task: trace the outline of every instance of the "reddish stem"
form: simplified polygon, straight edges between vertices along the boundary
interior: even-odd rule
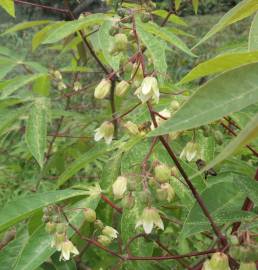
[[[101,194],[100,196],[102,200],[106,202],[108,204],[114,209],[121,214],[122,214],[123,210],[123,209],[114,204],[110,199],[109,201],[109,197],[108,199],[105,195]]]

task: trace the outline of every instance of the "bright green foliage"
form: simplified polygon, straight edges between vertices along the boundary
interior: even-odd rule
[[[219,39],[209,48],[190,49],[194,42],[198,46],[219,32],[223,36],[226,27],[252,15],[258,10],[257,0],[238,1],[205,36],[202,30],[203,17],[198,17],[203,11],[203,1],[119,1],[99,1],[104,9],[98,13],[83,13],[76,19],[68,9],[68,0],[55,6],[52,1],[41,1],[38,7],[62,14],[64,20],[53,17],[49,20],[39,18],[35,21],[27,21],[6,27],[1,35],[5,47],[0,46],[0,239],[0,270],[49,270],[102,269],[141,270],[192,269],[229,270],[228,253],[235,246],[244,251],[251,245],[256,248],[258,191],[257,177],[258,121],[258,20],[256,15],[246,23],[241,39],[229,34],[230,44],[225,44]],[[0,0],[0,6],[14,16],[14,2]],[[194,15],[191,20],[182,16],[185,8]],[[32,42],[28,48],[22,45],[25,38]],[[196,27],[190,22],[196,17],[199,21]],[[73,1],[83,6],[87,1]],[[32,9],[40,2],[33,1]]]

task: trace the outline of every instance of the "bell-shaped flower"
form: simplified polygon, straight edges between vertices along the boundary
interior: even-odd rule
[[[113,193],[115,197],[115,199],[121,199],[123,196],[127,188],[127,182],[128,182],[126,177],[122,176],[119,176],[113,184],[112,187]]]
[[[100,141],[103,137],[105,141],[108,145],[109,144],[112,142],[114,131],[114,127],[113,123],[106,121],[102,123],[100,127],[95,130],[95,135],[94,137],[95,141]]]
[[[198,144],[193,142],[188,142],[184,148],[180,155],[180,158],[184,159],[184,157],[187,161],[191,162],[190,161],[197,159],[200,154],[200,149]]]
[[[102,79],[95,89],[94,96],[95,98],[99,99],[103,99],[110,93],[111,85],[111,80],[107,79]]]
[[[131,134],[135,135],[139,134],[139,129],[137,125],[131,121],[127,121],[124,125],[124,126]]]
[[[113,240],[114,239],[116,239],[118,235],[118,231],[113,228],[109,226],[105,226],[103,230],[102,229],[102,234],[108,237]]]
[[[157,209],[152,207],[148,207],[144,209],[142,214],[136,225],[136,228],[142,225],[144,230],[146,234],[150,234],[154,226],[163,230],[164,230],[164,225],[162,220],[161,219]]]
[[[166,201],[171,202],[175,197],[175,192],[171,185],[168,183],[163,183],[165,184],[161,184],[161,186],[159,190],[158,190],[162,196],[163,201],[164,200],[168,200]]]
[[[144,103],[151,99],[156,103],[160,102],[159,101],[160,92],[159,91],[157,79],[154,77],[149,76],[144,78],[140,87],[135,91],[135,95]]]
[[[70,255],[72,254],[77,255],[79,254],[79,251],[77,249],[70,240],[67,240],[63,242],[61,246],[61,251],[60,260],[68,260],[70,259]]]

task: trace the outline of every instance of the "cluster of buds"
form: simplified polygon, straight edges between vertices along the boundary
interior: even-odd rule
[[[50,206],[47,207],[43,209],[44,214],[43,216],[43,220],[46,224],[45,227],[47,232],[52,236],[51,247],[56,247],[57,251],[61,251],[60,260],[69,260],[72,253],[74,255],[79,255],[79,252],[72,242],[68,239],[67,234],[67,224],[63,222],[61,222],[61,218],[57,215],[56,215],[54,207]]]
[[[198,144],[194,142],[190,141],[191,142],[188,142],[182,151],[180,155],[180,158],[183,159],[185,158],[188,162],[198,159],[200,155],[200,148]]]
[[[110,122],[106,121],[102,123],[100,127],[95,130],[95,135],[94,137],[95,141],[100,141],[103,137],[105,141],[108,145],[109,144],[112,142],[114,131],[114,126],[112,122]]]
[[[99,235],[97,239],[102,245],[106,246],[110,245],[113,240],[117,238],[118,234],[118,231],[113,228],[109,226],[105,226],[102,230],[100,235]]]
[[[219,252],[213,254],[210,260],[206,260],[204,264],[203,265],[202,270],[230,270],[228,258],[226,254]]]
[[[166,201],[171,202],[175,197],[175,192],[173,188],[169,182],[171,178],[172,174],[172,169],[169,167],[166,164],[160,163],[156,165],[154,169],[155,180],[157,181],[160,186],[158,187],[156,191],[157,195],[157,199],[161,201]],[[173,168],[174,171],[176,169],[174,168]]]
[[[139,86],[135,92],[135,94],[141,101],[143,103],[147,102],[147,101],[152,99],[155,103],[158,103],[159,101],[160,91],[159,93],[158,83],[156,78],[151,76],[147,76],[149,77],[145,77],[142,82],[140,88]]]
[[[154,227],[164,230],[164,225],[162,220],[157,209],[153,207],[146,207],[143,211],[143,212],[136,224],[136,228],[140,226],[143,226],[143,228],[146,234],[150,234],[152,231]]]
[[[65,83],[63,82],[63,78],[61,73],[59,72],[61,71],[56,70],[52,70],[51,69],[50,74],[53,78],[56,81],[58,90],[61,90],[59,91],[66,89],[67,87]]]

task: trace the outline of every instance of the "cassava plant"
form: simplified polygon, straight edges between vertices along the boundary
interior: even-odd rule
[[[255,269],[258,258],[257,232],[258,176],[257,148],[258,122],[258,24],[258,0],[243,0],[223,16],[204,37],[196,37],[194,47],[190,49],[183,39],[191,34],[191,24],[185,32],[186,21],[179,15],[182,8],[192,5],[197,17],[199,0],[185,1],[175,0],[160,10],[151,0],[133,1],[112,0],[106,2],[107,10],[103,13],[83,13],[76,19],[68,1],[63,0],[63,8],[39,3],[41,1],[0,0],[0,4],[11,16],[15,16],[15,5],[25,5],[64,15],[65,21],[44,20],[26,21],[9,28],[1,36],[2,40],[18,31],[30,31],[33,35],[31,52],[25,57],[7,47],[0,47],[0,93],[1,179],[14,179],[18,184],[14,188],[12,198],[7,198],[0,212],[0,269],[26,270],[79,269],[181,269],[202,270]],[[207,40],[230,25],[253,15],[248,39],[243,48],[227,51],[205,61],[197,60],[206,52],[200,49]],[[183,58],[194,67],[177,81],[170,59]],[[48,63],[43,63],[38,55],[39,49],[50,56]]]

